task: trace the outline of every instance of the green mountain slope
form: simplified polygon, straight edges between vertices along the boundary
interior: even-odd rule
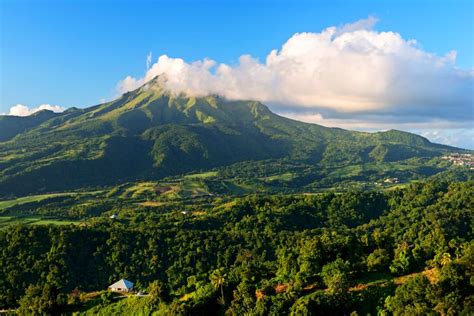
[[[46,110],[43,110],[26,117],[10,116],[0,116],[0,142],[9,140],[19,134],[27,130],[28,129],[36,127],[42,123],[56,116],[54,112]]]
[[[42,113],[26,118],[0,117],[0,173],[0,196],[28,194],[34,192],[46,192],[106,185],[129,181],[161,178],[166,176],[232,164],[241,161],[255,161],[267,159],[283,159],[302,162],[326,168],[360,163],[397,161],[415,157],[434,157],[454,148],[430,143],[427,139],[413,134],[393,130],[388,132],[370,133],[354,132],[295,121],[274,114],[263,104],[253,101],[231,101],[215,96],[197,97],[177,96],[165,91],[159,77],[136,90],[125,94],[116,100],[86,109],[72,109],[60,114]],[[28,123],[17,124],[8,120]]]

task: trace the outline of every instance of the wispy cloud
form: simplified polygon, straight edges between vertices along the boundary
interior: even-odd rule
[[[149,52],[146,58],[146,69],[149,70],[152,62],[152,52]]]
[[[378,23],[379,19],[373,16],[369,16],[368,18],[359,20],[352,23],[349,23],[337,28],[335,35],[337,36],[346,33],[362,30],[372,30],[377,23]]]

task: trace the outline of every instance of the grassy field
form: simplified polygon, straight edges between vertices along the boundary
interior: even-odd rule
[[[210,172],[205,172],[201,173],[191,174],[184,176],[185,179],[206,179],[214,177],[218,175],[218,172],[216,171],[208,171]]]
[[[90,191],[84,192],[80,191],[78,192],[67,192],[55,193],[36,195],[32,195],[4,201],[0,201],[0,211],[19,205],[34,202],[38,202],[52,198],[64,196],[79,196],[77,195],[85,196],[89,195],[94,196],[104,191]]]
[[[236,195],[240,195],[250,193],[261,192],[263,189],[263,187],[259,187],[253,184],[236,182],[237,181],[221,181],[221,184],[223,188],[229,192],[229,194]]]
[[[69,196],[77,194],[78,193],[73,193],[70,192],[66,193],[56,193],[52,194],[34,195],[19,198],[11,200],[1,201],[0,202],[0,210],[1,210],[15,206],[15,205],[19,205],[32,202],[36,202],[44,200],[50,198],[61,196]]]
[[[79,224],[83,222],[77,221],[63,220],[49,217],[33,216],[7,216],[0,216],[0,230],[10,226],[19,224],[26,225],[62,225]]]
[[[133,184],[128,187],[126,187],[122,193],[121,192],[120,198],[127,199],[131,198],[133,199],[142,198],[148,196],[154,196],[157,189],[157,183],[155,182],[139,182],[134,184]]]
[[[167,190],[161,193],[161,197],[167,200],[174,200],[184,198],[190,198],[197,197],[210,194],[209,190],[206,184],[198,178],[191,177],[191,178],[184,177],[179,183],[170,184],[166,186]]]
[[[296,176],[294,173],[290,172],[287,172],[282,174],[261,178],[261,180],[268,181],[266,182],[281,181],[288,182],[293,180]]]

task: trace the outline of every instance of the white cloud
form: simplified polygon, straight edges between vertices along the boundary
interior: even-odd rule
[[[21,104],[18,104],[10,108],[8,115],[17,116],[28,116],[42,110],[49,110],[58,113],[62,112],[65,110],[63,107],[55,105],[46,104],[42,104],[35,108],[30,108],[26,106]]]
[[[18,104],[10,108],[9,115],[18,116],[26,116],[30,115],[30,111],[29,108],[21,104]]]
[[[474,76],[472,70],[462,70],[455,67],[456,52],[452,51],[441,57],[425,51],[417,46],[416,41],[403,39],[400,34],[392,32],[379,32],[371,30],[378,19],[370,18],[340,27],[330,27],[319,33],[296,33],[278,50],[272,50],[263,63],[248,55],[241,56],[237,65],[218,64],[210,59],[188,63],[179,58],[172,58],[165,55],[161,55],[141,79],[127,77],[118,84],[118,91],[123,92],[133,90],[157,75],[165,74],[167,78],[167,87],[174,91],[203,95],[212,93],[219,94],[232,99],[252,99],[284,105],[289,109],[310,109],[321,108],[341,112],[385,111],[395,109],[405,112],[431,111],[429,113],[442,115],[459,111],[467,106],[472,107],[473,99]]]
[[[252,99],[264,102],[274,110],[285,115],[314,116],[312,122],[349,128],[361,125],[382,129],[388,124],[394,127],[410,129],[423,125],[427,128],[451,128],[458,123],[471,130],[474,123],[474,69],[461,69],[456,66],[456,51],[451,51],[442,56],[423,50],[414,39],[405,39],[398,33],[372,30],[378,19],[372,17],[338,27],[329,27],[318,33],[296,33],[277,50],[272,50],[263,62],[249,55],[242,55],[236,65],[221,64],[209,59],[191,62],[163,55],[150,67],[142,78],[127,77],[118,84],[117,89],[120,93],[136,89],[156,76],[164,74],[166,78],[166,87],[172,91],[198,95],[217,94],[233,99]]]

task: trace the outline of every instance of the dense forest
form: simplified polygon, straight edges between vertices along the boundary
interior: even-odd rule
[[[137,208],[114,204],[106,210],[120,214],[117,220],[101,215],[102,209],[79,225],[39,225],[35,226],[13,225],[0,230],[0,309],[16,309],[21,314],[59,314],[64,313],[170,315],[362,315],[370,314],[393,315],[471,315],[474,311],[474,245],[472,241],[474,198],[474,185],[473,181],[449,183],[436,179],[389,190],[330,192],[307,194],[252,195],[243,197],[219,198],[188,204],[157,205]],[[106,291],[107,286],[123,277],[135,283],[135,288],[148,295],[118,299]]]

